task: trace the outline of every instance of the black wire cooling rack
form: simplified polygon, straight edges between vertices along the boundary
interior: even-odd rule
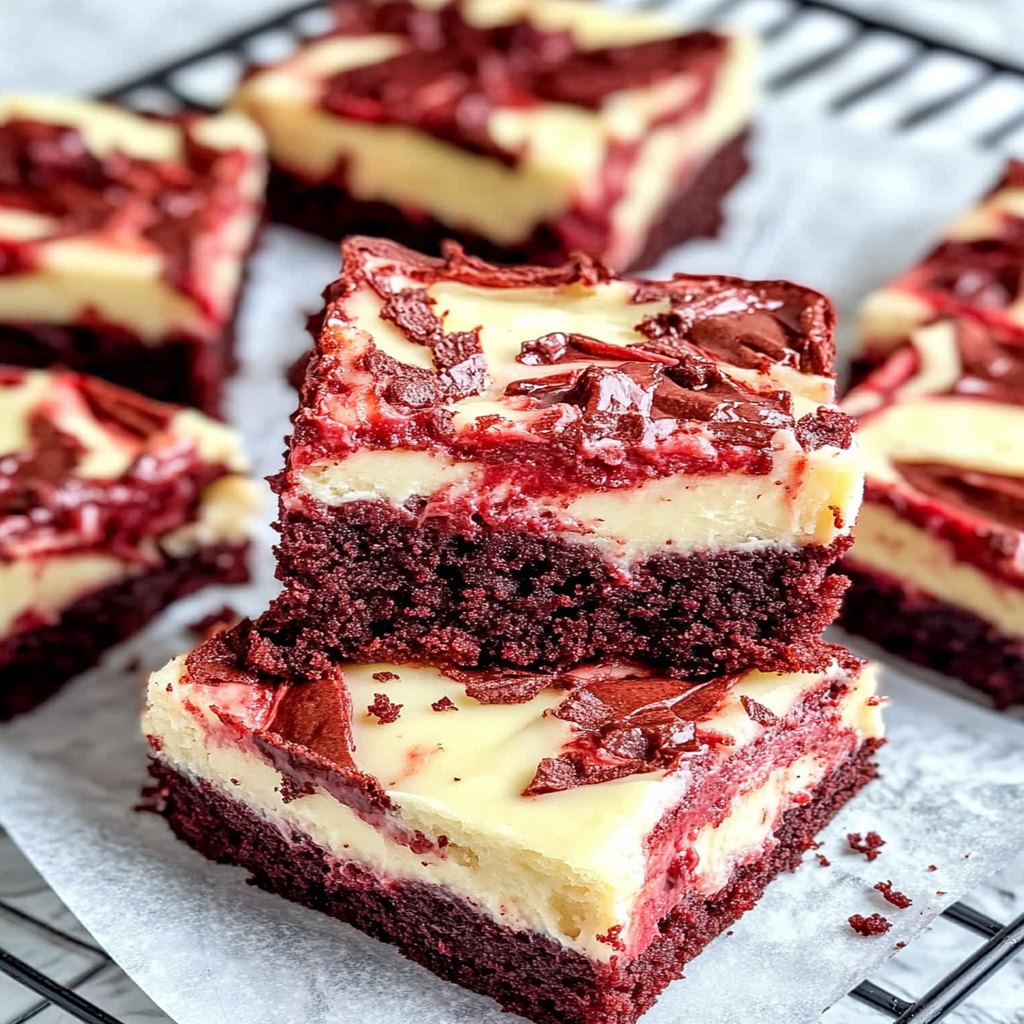
[[[687,6],[704,21],[755,25],[766,44],[769,93],[780,97],[805,87],[814,90],[823,109],[838,117],[847,117],[871,104],[882,112],[882,121],[893,131],[908,132],[931,126],[956,132],[965,141],[989,148],[1011,145],[1019,132],[1024,138],[1024,67],[989,58],[948,41],[853,13],[831,0],[712,0]],[[103,98],[142,108],[169,112],[187,107],[213,110],[224,102],[246,64],[279,58],[328,26],[330,17],[321,0],[313,0],[265,20],[102,93]],[[39,999],[9,1018],[0,1014],[0,1024],[25,1024],[53,1007],[86,1024],[124,1024],[79,993],[82,987],[116,966],[104,949],[71,930],[0,899],[0,936],[29,935],[52,955],[72,951],[85,961],[76,976],[62,982],[12,954],[0,938],[0,971]],[[941,918],[985,940],[925,994],[912,1003],[868,980],[857,986],[849,995],[900,1024],[934,1024],[946,1016],[1024,948],[1024,914],[1005,925],[958,901]],[[643,8],[678,6],[670,0],[620,0],[620,6]],[[812,21],[820,31],[807,34]]]

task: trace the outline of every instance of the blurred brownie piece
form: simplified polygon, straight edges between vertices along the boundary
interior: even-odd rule
[[[238,113],[156,119],[106,104],[59,98],[0,95],[0,363],[39,367],[59,365],[103,377],[154,397],[219,414],[224,381],[233,369],[234,319],[244,267],[262,213],[265,172],[262,137],[254,125]]]
[[[744,147],[755,90],[753,39],[706,30],[686,31],[661,14],[611,11],[583,0],[396,0],[359,2],[335,5],[336,28],[279,63],[250,72],[233,104],[252,116],[266,132],[273,166],[269,196],[272,217],[335,240],[354,232],[388,237],[435,254],[444,238],[457,238],[469,251],[499,262],[559,264],[573,251],[584,251],[620,270],[651,265],[666,249],[688,239],[718,232],[723,197],[746,170]]]
[[[887,358],[893,351],[907,343],[917,328],[943,317],[965,313],[1004,332],[1024,331],[1024,161],[1010,161],[1000,181],[976,207],[951,224],[937,246],[916,266],[867,298],[861,309],[859,333],[860,341],[854,369],[855,381]]]
[[[859,418],[858,436],[867,461],[867,486],[853,546],[841,566],[853,582],[844,604],[841,624],[899,655],[961,679],[991,695],[999,706],[1024,701],[1024,370],[1024,334],[969,314],[918,327],[887,361],[847,397],[843,409]]]

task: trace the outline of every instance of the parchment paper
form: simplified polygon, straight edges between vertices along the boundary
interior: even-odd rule
[[[509,1020],[491,1002],[440,981],[394,952],[337,922],[245,886],[243,871],[211,864],[172,838],[161,819],[134,811],[144,779],[145,750],[136,728],[142,674],[193,643],[183,626],[227,601],[244,613],[258,612],[274,592],[269,527],[258,534],[257,579],[251,587],[209,590],[179,605],[40,710],[0,730],[0,820],[62,899],[146,992],[181,1024],[403,1024],[413,1016],[424,1024],[494,1024]],[[1024,844],[1024,725],[888,669],[890,745],[882,752],[883,777],[846,808],[824,837],[825,868],[812,857],[798,873],[776,881],[760,904],[690,966],[687,979],[670,987],[644,1022],[805,1024],[842,996],[948,904],[1006,863]],[[844,311],[929,244],[939,226],[971,199],[996,172],[997,158],[959,150],[911,147],[779,113],[763,125],[756,172],[733,197],[731,226],[720,241],[694,244],[659,268],[794,278],[830,292]],[[261,474],[276,470],[294,398],[283,379],[284,367],[305,347],[302,320],[337,267],[335,248],[274,228],[256,262],[242,326],[244,369],[232,392],[232,410]],[[872,829],[888,841],[880,858],[871,865],[846,848],[845,833]],[[877,911],[894,922],[887,936],[863,939],[848,928],[847,917]],[[902,911],[885,903],[872,885],[889,879],[915,903]]]

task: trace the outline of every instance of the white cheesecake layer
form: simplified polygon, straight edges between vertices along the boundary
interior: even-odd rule
[[[899,516],[887,507],[869,502],[865,504],[854,532],[855,544],[844,562],[854,568],[866,569],[900,581],[913,593],[921,593],[978,616],[1006,636],[1024,639],[1024,540],[1016,557],[1021,573],[1021,585],[1016,587],[994,579],[973,565],[958,560],[947,544]]]
[[[87,313],[137,334],[145,343],[156,345],[166,334],[183,333],[200,338],[217,338],[234,305],[240,283],[243,264],[258,225],[265,181],[264,143],[259,129],[241,114],[228,112],[198,119],[192,131],[201,143],[225,151],[239,149],[247,155],[246,167],[239,184],[239,207],[197,246],[205,261],[203,302],[177,291],[165,278],[166,258],[158,246],[138,234],[106,233],[49,238],[57,225],[50,218],[0,207],[0,241],[32,241],[37,265],[25,272],[0,276],[0,321],[74,325]],[[90,151],[100,159],[119,150],[143,160],[181,161],[186,137],[179,125],[148,119],[109,104],[53,96],[0,96],[0,124],[17,118],[77,127]]]
[[[433,670],[379,665],[346,667],[346,679],[352,698],[356,765],[379,778],[398,809],[388,823],[448,844],[415,854],[321,789],[285,804],[280,797],[281,776],[250,746],[240,745],[220,723],[213,706],[237,710],[240,695],[233,686],[200,687],[185,676],[183,658],[152,675],[143,727],[166,762],[190,776],[207,781],[291,835],[297,829],[341,860],[362,863],[380,877],[444,886],[505,925],[538,932],[595,959],[607,960],[613,950],[597,938],[616,925],[626,925],[622,937],[627,944],[645,938],[629,931],[646,879],[645,839],[666,811],[678,804],[693,783],[686,769],[667,775],[662,771],[535,797],[521,796],[542,758],[556,754],[571,734],[569,725],[544,713],[564,700],[564,691],[542,691],[535,699],[518,705],[481,705],[465,695],[461,686]],[[762,852],[781,814],[834,769],[836,757],[811,748],[798,760],[750,779],[717,829],[709,825],[687,842],[700,854],[692,886],[709,895],[720,887],[736,867]],[[763,732],[743,711],[739,696],[746,693],[781,717],[823,683],[818,674],[772,675],[752,673],[738,685],[725,709],[707,728],[733,732],[736,750]],[[882,735],[878,708],[867,703],[875,688],[870,671],[845,693],[840,714],[851,741],[842,756],[865,738]],[[403,706],[398,721],[385,726],[364,712],[379,691]],[[445,696],[460,710],[436,713],[429,705]],[[394,670],[401,679],[380,682],[371,677],[382,670]]]
[[[343,165],[345,187],[356,199],[381,202],[426,214],[457,229],[477,233],[499,245],[522,244],[539,225],[556,220],[575,206],[609,214],[616,230],[612,250],[605,255],[612,265],[625,266],[637,254],[650,226],[671,193],[685,186],[711,154],[746,128],[756,88],[754,42],[748,37],[733,37],[706,110],[661,129],[644,145],[623,195],[609,212],[601,179],[612,144],[643,139],[663,112],[680,108],[699,85],[693,75],[679,74],[649,89],[623,90],[609,95],[599,111],[558,103],[496,109],[490,116],[487,131],[494,144],[518,157],[515,167],[460,148],[404,126],[360,121],[337,116],[319,106],[324,84],[335,73],[393,58],[409,44],[397,35],[375,35],[317,40],[282,62],[246,78],[232,104],[252,117],[266,131],[271,158],[282,167],[309,182],[328,182]],[[468,15],[495,25],[526,16],[543,27],[571,28],[580,45],[598,47],[670,37],[681,31],[669,20],[595,11],[590,4],[567,0],[555,5],[533,1],[470,9]]]

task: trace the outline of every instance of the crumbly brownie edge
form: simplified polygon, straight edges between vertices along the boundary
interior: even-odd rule
[[[627,573],[609,561],[596,545],[523,530],[482,529],[469,538],[442,519],[420,520],[415,512],[380,501],[367,500],[283,515],[277,565],[284,591],[257,623],[293,671],[308,674],[322,655],[368,661],[429,661],[466,667],[537,671],[559,670],[602,658],[640,659],[684,677],[709,678],[753,667],[779,671],[824,667],[813,662],[819,635],[836,617],[846,581],[828,570],[851,544],[845,536],[826,546],[658,554],[632,563]]]
[[[852,580],[843,605],[838,624],[849,631],[867,638],[895,655],[961,680],[991,696],[996,706],[1002,708],[1024,701],[1024,639],[1006,636],[988,622],[969,611],[907,587],[897,579],[844,563],[841,571]]]
[[[98,663],[104,651],[134,634],[167,605],[209,584],[238,584],[248,581],[248,544],[224,544],[203,547],[190,556],[168,560],[163,564],[95,592],[70,605],[55,623],[41,626],[0,641],[0,722],[30,710],[58,691],[69,679]]]
[[[194,781],[155,757],[150,766],[161,796],[161,811],[176,834],[209,859],[249,869],[255,885],[345,921],[377,939],[394,944],[404,955],[445,979],[494,998],[506,1009],[541,1024],[633,1024],[672,980],[682,977],[684,965],[757,902],[768,883],[781,872],[794,870],[818,833],[856,792],[877,774],[873,758],[881,741],[867,741],[819,787],[811,803],[788,811],[775,834],[778,845],[765,857],[736,871],[728,884],[711,899],[688,898],[660,923],[657,938],[639,958],[602,965],[545,937],[500,925],[442,887],[397,881],[383,881],[356,865],[342,865],[309,838],[297,833],[287,837],[251,809],[202,780]]]
[[[540,225],[526,242],[518,246],[500,247],[479,235],[451,228],[428,216],[413,216],[388,203],[355,199],[339,184],[310,183],[279,167],[272,167],[268,187],[268,203],[271,219],[337,242],[351,234],[386,237],[426,254],[440,255],[442,240],[451,239],[460,243],[468,252],[494,263],[558,266],[571,255],[549,225]],[[691,184],[677,194],[655,222],[639,256],[626,268],[615,268],[623,273],[649,267],[668,249],[698,237],[715,237],[721,227],[723,199],[748,170],[746,151],[748,131],[727,142],[705,164]]]

